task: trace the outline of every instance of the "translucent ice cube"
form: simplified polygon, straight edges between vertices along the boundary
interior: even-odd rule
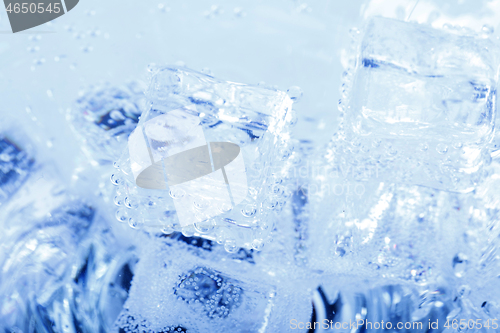
[[[473,226],[481,221],[475,220],[471,206],[476,205],[469,200],[467,195],[444,191],[418,186],[410,186],[381,183],[365,183],[359,182],[359,186],[364,192],[345,193],[341,196],[328,196],[321,205],[326,205],[334,198],[338,211],[322,210],[316,206],[308,207],[312,220],[329,221],[321,224],[309,223],[309,240],[307,246],[310,267],[330,272],[342,271],[358,274],[362,271],[369,275],[386,276],[403,281],[417,283],[431,283],[436,281],[442,273],[447,273],[451,270],[454,256],[461,251],[463,233],[474,230]]]
[[[283,168],[290,154],[289,128],[291,119],[291,99],[283,92],[218,80],[210,76],[183,68],[171,67],[154,68],[147,95],[148,108],[141,116],[138,126],[130,136],[128,148],[118,164],[122,173],[114,175],[119,201],[123,203],[117,214],[118,221],[127,222],[134,228],[145,226],[169,231],[180,230],[187,236],[198,235],[224,243],[229,251],[237,251],[240,247],[260,249],[262,244],[267,242],[272,227],[274,216],[283,206],[289,193],[283,185]]]
[[[335,329],[340,332],[349,332],[351,327],[356,331],[371,332],[392,331],[399,326],[399,331],[418,332],[429,328],[429,323],[431,320],[434,326],[437,320],[443,326],[447,316],[453,307],[451,288],[447,288],[431,286],[411,286],[394,284],[373,287],[373,281],[358,281],[353,283],[356,279],[353,275],[348,278],[336,276],[324,276],[325,280],[315,293],[313,301],[316,314],[316,321],[322,323],[328,323],[327,330]]]
[[[119,157],[126,144],[128,136],[138,123],[138,119],[142,111],[141,108],[144,101],[144,84],[136,80],[125,85],[117,86],[108,85],[100,87],[95,87],[88,91],[76,101],[75,105],[68,113],[68,117],[74,130],[78,134],[82,141],[84,150],[93,160],[116,161]]]
[[[254,332],[263,331],[267,325],[266,320],[272,307],[272,300],[275,290],[268,277],[258,278],[259,270],[251,262],[231,260],[225,251],[219,252],[200,248],[167,238],[151,238],[143,249],[140,260],[136,268],[129,297],[122,312],[116,322],[116,329],[127,331],[134,331],[134,326],[143,324],[146,331],[159,332],[174,328],[181,331],[195,331],[200,332],[217,330],[222,331],[230,330]]]
[[[118,240],[105,221],[98,217],[94,208],[87,203],[79,200],[65,202],[57,208],[51,211],[49,217],[33,220],[27,216],[26,211],[14,212],[9,218],[9,224],[2,224],[5,231],[0,237],[0,242],[6,251],[0,253],[0,298],[2,302],[0,309],[0,328],[7,331],[28,330],[44,331],[49,328],[54,331],[81,331],[86,332],[109,331],[127,299],[136,259],[133,248],[126,249],[131,245],[122,239]]]
[[[31,168],[34,164],[34,160],[30,153],[19,146],[13,139],[9,137],[7,133],[0,133],[0,206],[12,195],[19,189],[30,173]]]
[[[347,141],[347,146],[332,148],[347,153],[346,158],[361,166],[376,162],[380,168],[379,176],[396,181],[416,184],[454,191],[470,191],[477,181],[476,177],[485,160],[487,146],[492,138],[495,116],[497,72],[499,55],[497,43],[481,36],[456,34],[417,24],[377,17],[368,24],[358,50],[357,63],[353,76],[347,75],[345,98],[340,106],[344,114],[341,139]]]

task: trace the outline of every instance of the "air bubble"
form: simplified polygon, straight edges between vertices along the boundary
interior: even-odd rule
[[[121,223],[125,223],[127,221],[128,217],[128,216],[127,212],[125,208],[120,208],[116,211],[115,215],[116,219]]]
[[[186,226],[182,228],[182,234],[186,237],[192,237],[195,233],[196,230],[195,230],[194,226],[190,225],[192,226]]]
[[[489,34],[493,34],[494,32],[494,27],[490,25],[483,25],[482,30],[484,33]]]
[[[178,188],[174,188],[169,191],[170,198],[171,196],[174,199],[179,199],[183,197],[184,197],[185,193],[186,192],[182,189]]]
[[[292,99],[292,101],[296,103],[302,98],[303,94],[303,92],[301,88],[297,86],[293,86],[289,88],[288,87],[287,92],[288,96]]]
[[[242,8],[238,7],[234,8],[234,12],[233,10],[235,16],[239,18],[241,18],[246,16],[246,14],[243,10]]]
[[[252,243],[252,248],[258,251],[262,250],[262,249],[264,246],[264,241],[261,239],[255,239]]]
[[[255,206],[256,205],[248,204],[241,210],[242,215],[246,217],[251,217],[255,215],[257,210]]]
[[[137,209],[139,205],[139,204],[136,199],[129,197],[125,197],[124,202],[126,207],[132,209]]]
[[[448,148],[445,144],[441,143],[439,143],[436,147],[436,151],[441,154],[446,154],[448,152]]]
[[[225,250],[230,253],[234,253],[238,252],[238,248],[235,240],[230,239],[225,241],[224,246]]]
[[[151,209],[155,209],[157,207],[157,203],[154,200],[150,199],[148,200],[147,200],[146,204],[146,208]]]
[[[141,229],[144,225],[144,221],[135,217],[130,217],[128,223],[131,228],[136,229]]]
[[[418,146],[419,150],[423,151],[427,151],[428,149],[428,145],[425,143],[420,143]]]
[[[167,235],[171,234],[175,231],[174,230],[172,226],[165,226],[161,229],[162,233],[163,233]]]
[[[203,198],[197,198],[193,203],[194,207],[200,210],[202,210],[206,209],[209,205],[209,201],[207,199]]]
[[[463,277],[464,274],[466,270],[468,262],[467,258],[464,254],[460,253],[458,253],[453,259],[452,265],[456,277]]]
[[[121,195],[117,195],[115,196],[113,202],[114,200],[115,205],[120,206],[123,204],[123,199]]]
[[[194,224],[195,230],[202,234],[205,234],[213,230],[214,228],[214,222],[213,220],[209,220],[207,221],[199,222]]]
[[[116,186],[117,186],[122,183],[121,177],[120,179],[116,174],[112,174],[110,177],[111,183]]]
[[[226,213],[230,211],[231,211],[232,207],[232,205],[227,203],[223,203],[219,205],[218,210],[222,213]]]

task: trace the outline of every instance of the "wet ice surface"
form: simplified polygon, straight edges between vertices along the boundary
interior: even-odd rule
[[[0,139],[0,205],[13,195],[22,185],[28,176],[33,165],[33,157],[29,155],[29,153],[17,145],[14,140],[5,133]]]
[[[472,191],[484,164],[491,159],[488,144],[493,136],[496,101],[496,91],[499,50],[497,44],[481,35],[464,35],[384,18],[374,18],[365,28],[356,58],[356,66],[347,73],[344,85],[347,90],[341,105],[343,121],[339,140],[333,143],[332,151],[344,150],[345,154],[338,154],[339,158],[355,160],[354,169],[372,168],[373,177],[385,178],[390,174],[396,181],[454,191]],[[349,143],[343,147],[342,142]]]
[[[175,241],[170,237],[157,237],[148,240],[149,244],[141,254],[142,259],[136,268],[136,274],[132,283],[131,294],[116,323],[118,330],[128,332],[136,332],[137,325],[158,332],[179,329],[191,332],[202,332],[216,330],[233,330],[245,332],[272,332],[286,324],[289,316],[303,320],[309,320],[311,315],[311,303],[302,301],[309,293],[302,291],[291,292],[290,288],[294,285],[294,279],[286,276],[286,272],[255,263],[253,257],[256,253],[243,251],[236,255],[228,254],[222,246],[205,242],[199,247],[190,243],[189,238]]]
[[[460,20],[445,4],[403,3],[381,14],[400,20],[376,19],[359,31],[351,30],[356,49],[349,50],[349,28],[356,26],[360,3],[262,1],[255,4],[240,3],[194,4],[141,2],[136,8],[84,0],[70,13],[30,34],[8,35],[0,43],[0,56],[7,65],[2,72],[2,120],[17,117],[26,136],[12,135],[0,127],[0,300],[0,327],[8,331],[129,332],[204,332],[208,331],[289,332],[291,319],[304,322],[326,318],[339,323],[362,319],[374,322],[419,322],[455,320],[489,320],[490,328],[470,332],[494,332],[491,319],[499,319],[499,194],[498,131],[495,132],[497,42],[493,27],[479,25],[475,32],[451,27],[442,30],[442,23]],[[226,80],[256,85],[255,92],[264,89],[272,96],[286,92],[294,104],[296,127],[291,130],[294,149],[267,156],[271,165],[275,159],[295,160],[280,170],[284,181],[261,187],[270,211],[280,209],[274,224],[262,223],[243,238],[244,250],[231,234],[212,235],[214,224],[202,223],[191,229],[174,229],[175,205],[158,207],[161,201],[127,195],[119,164],[111,165],[126,148],[126,138],[139,121],[139,113],[148,108],[142,82],[148,82],[147,63],[174,64],[184,72],[197,73],[187,88],[165,80],[154,84],[149,101],[167,111],[191,102],[203,109],[206,127],[215,125],[214,137],[269,151],[274,147],[257,143],[268,124],[269,114],[234,110],[222,118],[217,98],[240,86]],[[160,214],[163,228],[142,228],[132,217],[151,217]],[[256,207],[248,205],[238,210],[231,227],[258,213]],[[475,7],[488,9],[483,21],[496,25],[494,8],[473,3]],[[369,17],[383,1],[367,2],[362,16]],[[337,101],[341,98],[341,127],[337,130]],[[332,168],[333,180],[319,171],[326,165]],[[477,12],[468,10],[465,22],[473,22]],[[197,81],[206,84],[200,91],[192,90]],[[7,29],[5,16],[0,16],[0,29]],[[410,16],[426,26],[404,22]],[[153,139],[165,138],[151,127]],[[460,12],[465,3],[450,6]],[[341,84],[341,62],[346,71]]]
[[[117,186],[117,219],[137,228],[145,227],[165,232],[180,231],[187,236],[200,235],[224,244],[227,250],[233,252],[242,247],[249,249],[259,249],[270,240],[270,233],[294,185],[283,170],[298,161],[290,134],[293,116],[292,100],[285,92],[225,81],[180,67],[152,67],[152,76],[146,93],[148,108],[142,115],[139,124],[129,138],[128,145],[117,164],[119,170],[112,175],[112,183]]]

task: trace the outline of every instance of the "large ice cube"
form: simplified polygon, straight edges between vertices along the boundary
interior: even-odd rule
[[[377,17],[370,20],[358,50],[357,63],[352,80],[348,82],[347,98],[341,102],[344,113],[343,132],[347,147],[342,148],[347,154],[344,158],[352,160],[359,165],[365,165],[371,162],[378,163],[380,170],[379,176],[397,181],[456,191],[470,191],[476,182],[474,177],[484,162],[487,145],[492,138],[495,116],[498,61],[498,47],[496,43],[481,36],[463,35],[435,29],[422,25]]]
[[[283,186],[282,170],[290,153],[289,126],[292,118],[291,109],[292,101],[285,92],[218,80],[210,76],[184,68],[170,67],[154,68],[147,95],[148,108],[141,116],[138,126],[130,136],[128,148],[119,162],[121,174],[115,174],[115,183],[118,187],[117,203],[123,203],[117,214],[118,221],[128,221],[133,228],[142,225],[169,232],[181,229],[186,236],[199,235],[225,243],[228,251],[237,251],[239,247],[260,249],[267,240],[272,227],[274,216],[283,206],[288,195]]]

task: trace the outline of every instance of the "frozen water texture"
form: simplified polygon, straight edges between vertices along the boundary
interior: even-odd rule
[[[145,226],[168,232],[175,230],[182,231],[186,236],[199,235],[225,244],[228,251],[236,251],[240,247],[260,249],[268,240],[276,214],[281,210],[290,194],[284,185],[286,167],[293,148],[289,132],[292,100],[286,93],[254,86],[222,81],[201,73],[178,67],[151,68],[152,76],[147,94],[148,108],[142,115],[137,128],[130,137],[128,149],[118,163],[121,172],[113,175],[113,181],[117,188],[117,202],[122,203],[117,213],[118,220],[129,223],[134,228]]]
[[[27,179],[34,164],[33,156],[30,156],[30,152],[23,149],[15,139],[5,132],[6,133],[0,133],[0,206],[12,196],[22,185],[26,179]]]
[[[132,273],[127,275],[135,263],[133,252],[124,250],[131,245],[122,237],[119,242],[106,222],[96,213],[96,209],[86,201],[74,198],[65,186],[61,186],[61,181],[53,167],[34,161],[35,152],[28,139],[19,135],[20,129],[4,132],[2,143],[3,159],[11,163],[5,166],[0,175],[7,186],[4,193],[10,195],[3,203],[0,211],[1,243],[0,263],[0,329],[11,332],[79,331],[84,332],[107,331],[111,328],[127,297]]]
[[[116,161],[120,156],[126,144],[127,139],[129,135],[138,123],[144,101],[144,87],[142,83],[138,81],[133,81],[120,86],[107,85],[94,87],[85,92],[76,102],[73,108],[69,110],[68,117],[75,132],[77,132],[82,142],[85,152],[94,160],[112,162]]]
[[[7,237],[2,237],[2,243],[6,250],[0,257],[1,274],[0,279],[2,305],[0,309],[0,327],[9,331],[54,331],[81,330],[88,331],[97,330],[102,326],[96,306],[99,295],[86,288],[87,284],[98,286],[95,269],[92,265],[98,265],[102,271],[105,265],[102,261],[96,261],[95,252],[102,256],[103,248],[91,249],[86,246],[97,245],[102,240],[99,235],[94,234],[95,240],[90,240],[86,237],[95,217],[95,212],[92,207],[80,201],[67,202],[50,213],[51,217],[36,221],[28,221],[20,214],[10,217],[10,226],[5,225]],[[87,257],[87,261],[81,259]]]
[[[139,325],[143,331],[160,332],[167,332],[171,329],[190,332],[226,331],[273,332],[285,329],[290,315],[309,321],[311,314],[311,304],[303,301],[308,294],[297,290],[291,295],[284,293],[283,289],[290,291],[292,284],[283,273],[270,274],[252,260],[252,253],[241,250],[243,255],[236,256],[229,254],[219,246],[199,239],[200,244],[186,244],[187,238],[174,241],[169,237],[151,238],[141,254],[141,260],[137,266],[129,297],[116,323],[116,330],[134,333]]]
[[[453,191],[471,191],[476,184],[482,168],[489,158],[489,143],[493,137],[496,107],[496,86],[498,79],[499,51],[497,41],[477,35],[466,35],[435,29],[422,25],[378,17],[371,20],[367,26],[357,51],[356,66],[346,76],[344,96],[341,106],[343,117],[339,142],[333,144],[332,151],[340,151],[343,158],[353,160],[353,168],[375,166],[377,173],[371,176],[404,183],[421,185]]]

